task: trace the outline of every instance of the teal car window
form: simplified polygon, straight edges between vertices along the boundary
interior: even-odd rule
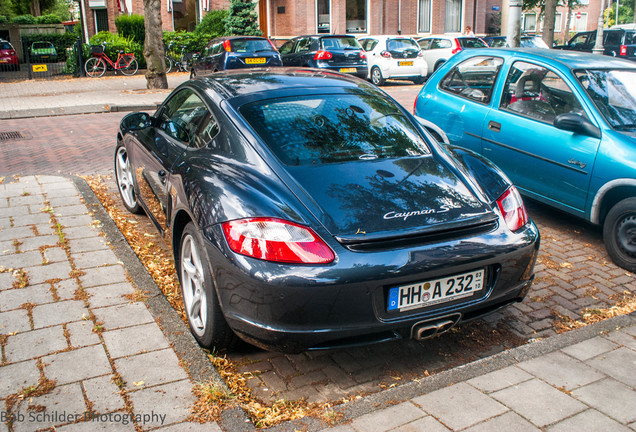
[[[636,72],[625,70],[583,70],[574,72],[577,78],[599,111],[614,130],[636,130]]]
[[[535,64],[519,61],[512,65],[507,76],[500,105],[501,109],[547,123],[552,124],[557,115],[565,113],[574,113],[587,117],[576,96],[564,80],[551,70]]]
[[[379,159],[426,155],[430,153],[428,146],[415,127],[396,105],[379,94],[360,96],[354,94],[348,95],[327,94],[265,100],[245,105],[238,110],[275,155],[286,165],[315,165],[344,162],[360,159]]]
[[[478,102],[486,104],[490,102],[492,95],[492,91],[503,63],[503,59],[492,56],[481,56],[468,59],[460,63],[456,66],[441,80],[440,85],[441,89]]]

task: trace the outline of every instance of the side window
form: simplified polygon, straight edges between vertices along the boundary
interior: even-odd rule
[[[305,52],[310,51],[311,42],[311,38],[304,38],[299,41],[296,47],[295,53],[296,52]]]
[[[212,49],[212,55],[216,55],[221,53],[224,49],[222,43],[217,43],[219,44],[214,45]]]
[[[294,42],[293,40],[287,42],[280,47],[279,52],[281,54],[287,54],[291,53],[293,48]]]
[[[438,49],[442,48],[441,44],[441,40],[439,39],[434,39],[431,41],[430,48],[431,49]]]
[[[584,33],[577,35],[570,40],[568,44],[570,47],[574,48],[578,46],[582,46],[586,44],[588,39],[589,34],[587,33]]]
[[[515,62],[511,67],[507,77],[501,102],[500,109],[512,112],[547,123],[552,124],[557,115],[565,113],[575,113],[586,116],[585,112],[576,96],[564,80],[554,72],[542,66],[524,62]]]
[[[440,40],[439,43],[440,48],[451,48],[452,46],[452,44],[450,40],[442,39],[444,40]]]
[[[422,40],[418,41],[418,44],[422,50],[427,50],[431,48],[431,40],[429,39],[424,39],[426,40]]]
[[[608,31],[606,34],[604,45],[609,46],[616,46],[621,44],[622,34],[621,32],[617,31]]]
[[[496,57],[478,56],[464,61],[456,66],[444,77],[440,83],[441,89],[475,101],[486,104],[490,102],[492,96],[492,92],[499,72],[503,63],[503,59]]]
[[[209,140],[204,140],[206,134],[202,133],[204,128],[211,124],[210,131],[216,126],[218,131],[218,126],[204,103],[196,93],[189,89],[183,89],[177,93],[164,105],[159,116],[160,120],[159,128],[171,137],[191,147],[199,147],[206,144]]]

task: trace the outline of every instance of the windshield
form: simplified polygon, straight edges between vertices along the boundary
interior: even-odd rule
[[[575,72],[577,77],[589,96],[611,127],[618,130],[636,130],[636,71],[632,70],[584,70]]]
[[[387,42],[387,49],[390,51],[401,51],[409,49],[419,51],[420,49],[419,45],[415,41],[411,39],[389,39]]]
[[[540,38],[532,37],[522,37],[520,41],[520,43],[521,47],[530,48],[549,48],[547,44]]]
[[[273,47],[269,41],[265,39],[234,39],[230,41],[232,52],[249,52],[270,51],[274,51]]]
[[[361,95],[353,94],[333,94],[274,99],[250,103],[238,109],[242,115],[255,130],[271,150],[285,165],[315,165],[362,160],[428,155],[429,149],[416,129],[395,104],[377,95],[365,93]]]

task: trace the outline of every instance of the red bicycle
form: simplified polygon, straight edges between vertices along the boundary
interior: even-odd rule
[[[138,70],[138,63],[133,53],[126,53],[123,51],[118,50],[118,54],[116,62],[113,62],[104,51],[104,44],[100,45],[91,45],[90,50],[91,57],[85,63],[84,67],[88,76],[93,77],[99,77],[103,76],[108,67],[107,64],[116,71],[121,71],[122,74],[129,76],[136,74]]]

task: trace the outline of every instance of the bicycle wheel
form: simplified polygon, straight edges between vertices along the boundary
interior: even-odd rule
[[[172,59],[170,57],[166,56],[165,58],[165,62],[166,74],[171,72],[174,65],[174,63]]]
[[[94,57],[87,59],[84,67],[87,75],[94,78],[103,76],[106,70],[106,65],[102,59]]]
[[[128,65],[123,66],[119,69],[124,75],[129,76],[136,74],[138,70],[138,65],[137,60],[133,58]]]

